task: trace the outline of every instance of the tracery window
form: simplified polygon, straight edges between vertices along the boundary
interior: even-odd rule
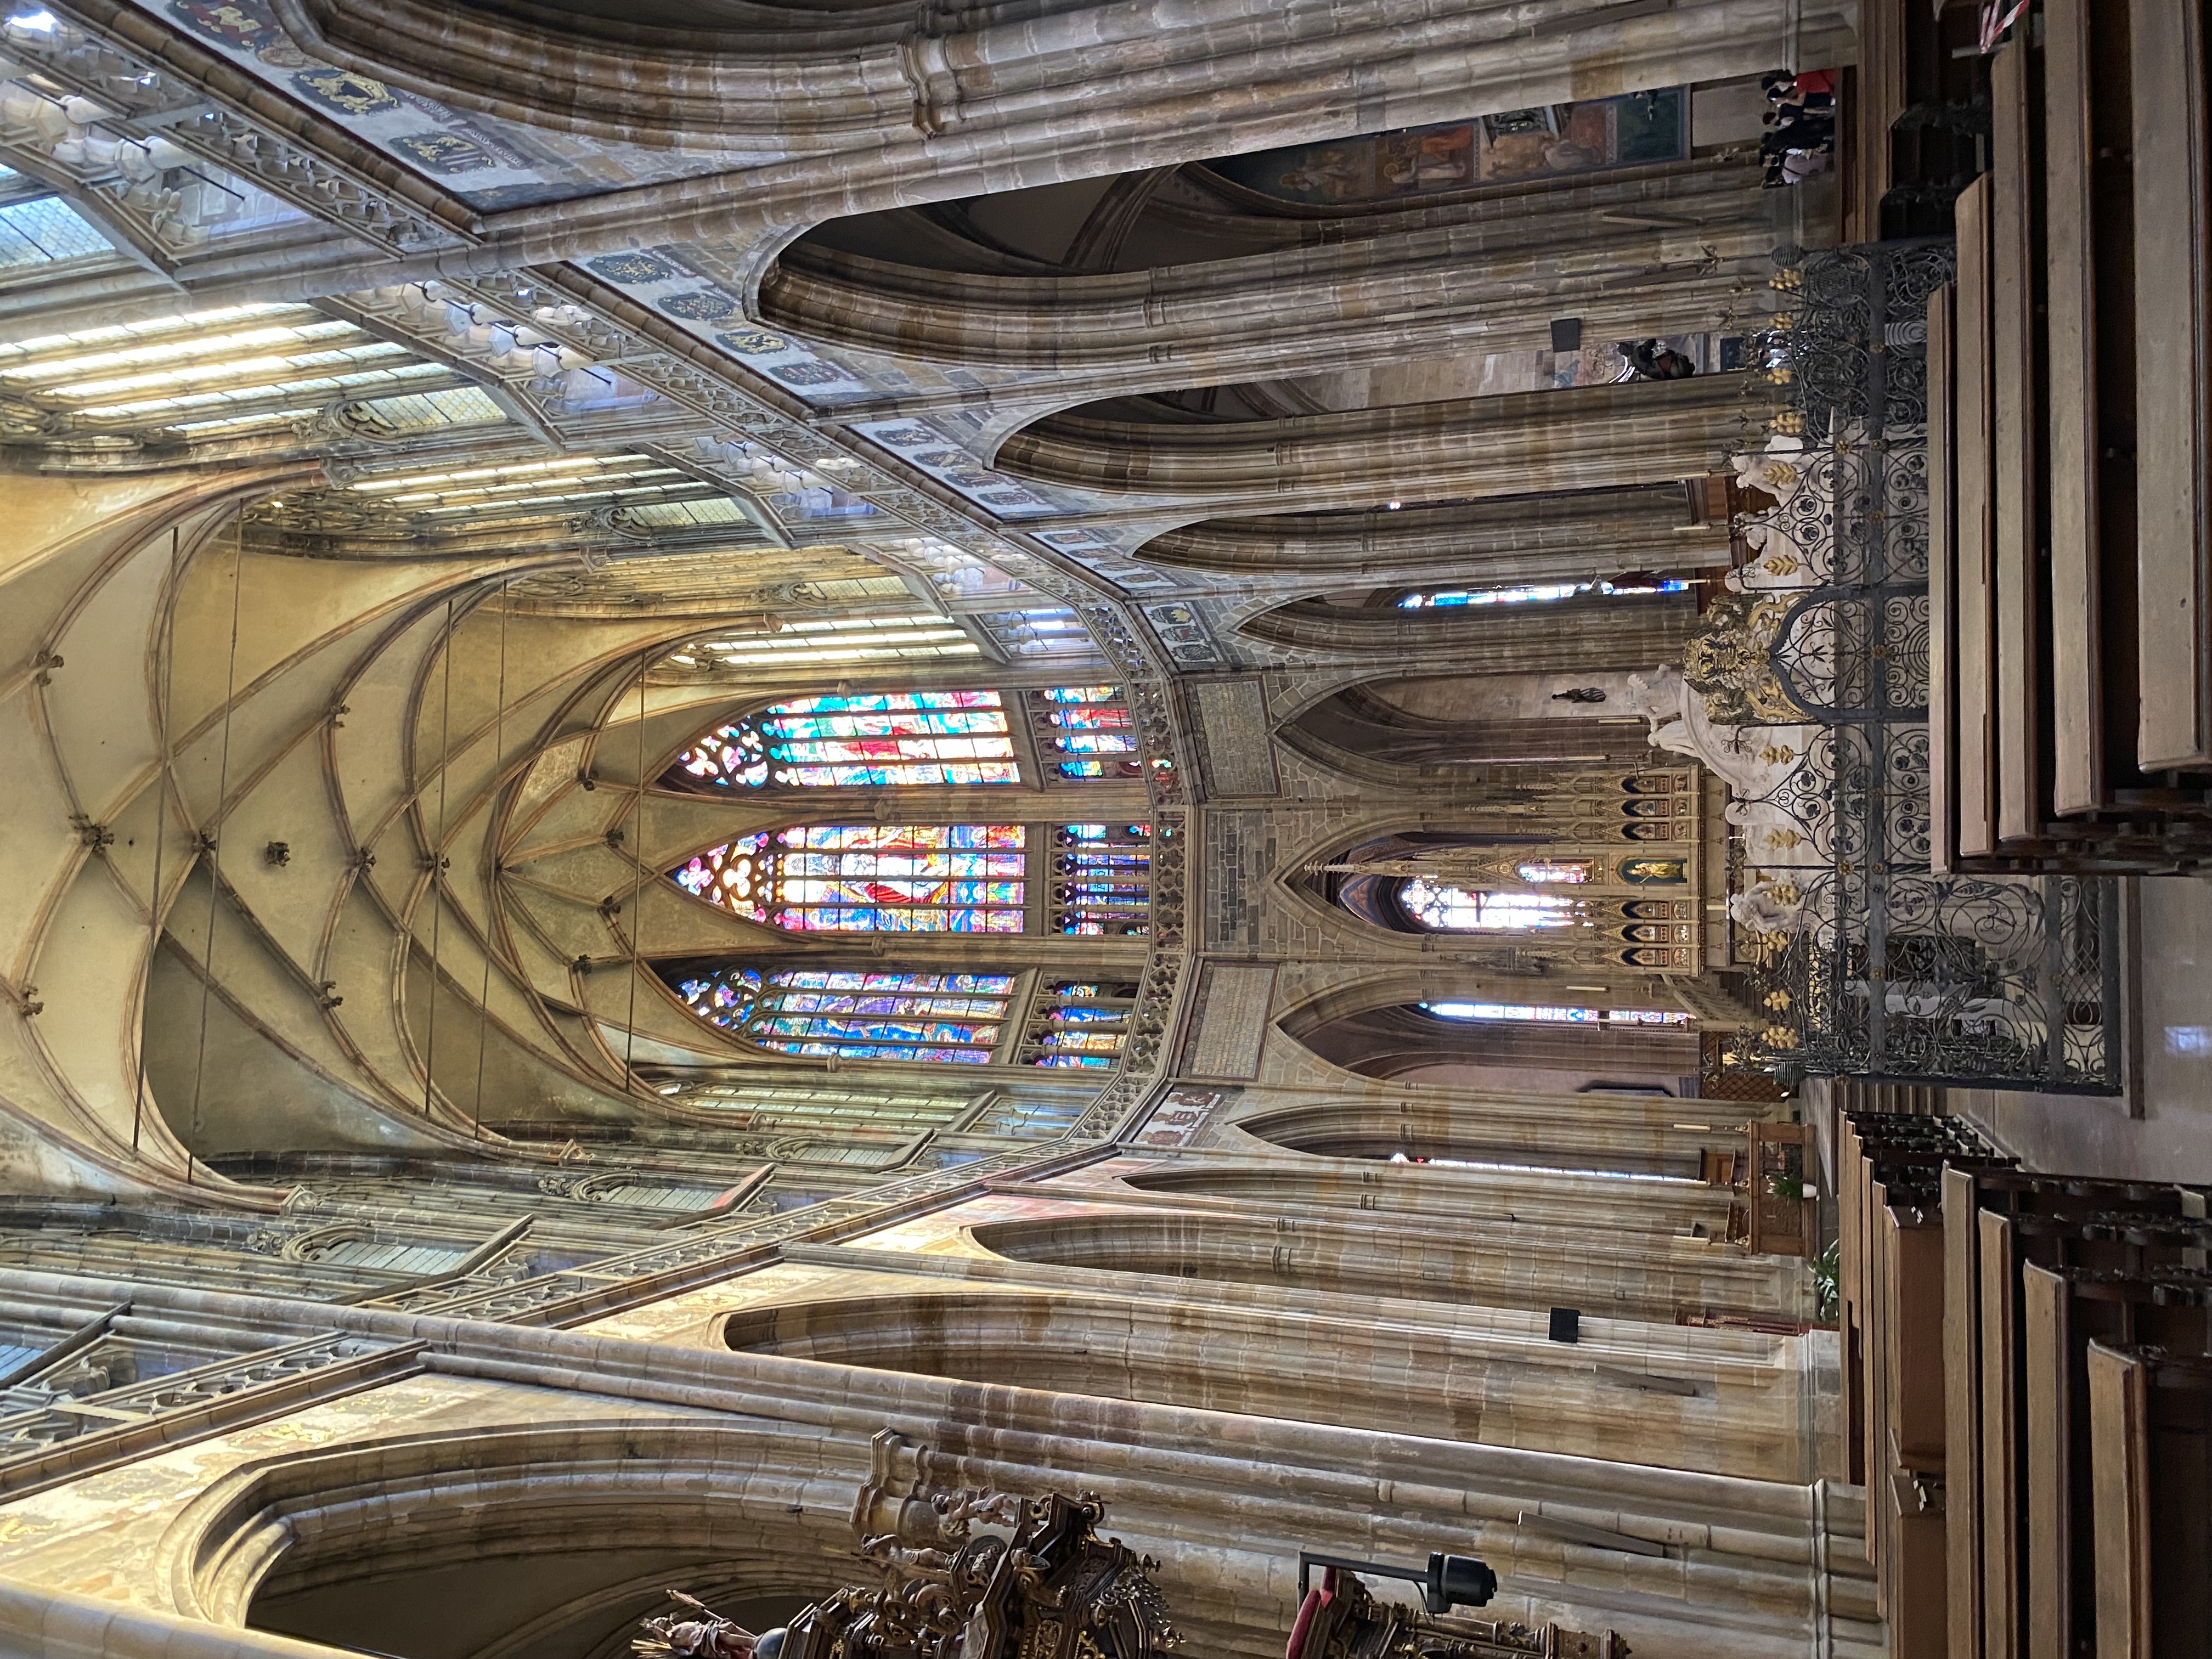
[[[726,787],[768,785],[866,787],[1018,783],[1021,775],[1000,692],[981,690],[830,696],[794,699],[721,726],[678,758],[672,769],[682,776]]]
[[[1139,775],[1138,744],[1132,715],[1118,684],[1048,688],[1035,692],[1033,721],[1038,732],[1040,746],[1057,775],[1066,780]]]
[[[1670,578],[1655,578],[1649,581],[1615,582],[1595,580],[1567,583],[1529,583],[1492,587],[1411,591],[1402,594],[1394,602],[1398,609],[1447,608],[1549,602],[1589,595],[1622,596],[1686,592],[1692,585],[1686,580]]]
[[[696,855],[670,875],[685,890],[751,920],[790,931],[1020,933],[1024,927],[1026,886],[1026,830],[1023,825],[964,823],[933,825],[809,825],[756,834]]]
[[[1438,932],[1491,931],[1521,931],[1570,927],[1584,922],[1584,906],[1572,896],[1538,891],[1470,890],[1425,877],[1412,877],[1400,884],[1397,896],[1407,915],[1420,927]]]
[[[1519,863],[1516,867],[1519,878],[1526,882],[1541,884],[1583,884],[1592,879],[1592,861],[1586,859],[1546,859]]]
[[[1150,823],[1084,823],[1062,825],[1054,831],[1051,930],[1064,934],[1133,937],[1148,933],[1152,845]]]
[[[1051,782],[1139,777],[1142,771],[1133,717],[1119,684],[1037,688],[1024,693],[982,689],[828,695],[788,700],[719,726],[677,757],[662,777],[662,786],[688,790],[788,787],[867,787],[1019,784],[1024,781],[1026,758]],[[1027,736],[1018,730],[1018,710],[1029,711]]]
[[[805,1056],[977,1064],[988,1063],[999,1041],[1016,983],[1012,976],[803,968],[768,973],[733,967],[678,982],[677,992],[699,1017],[773,1051]]]
[[[1023,1056],[1028,1064],[1051,1067],[1103,1069],[1117,1065],[1138,991],[1135,984],[1063,981],[1050,982],[1041,989],[1025,1031]]]
[[[1686,1012],[1647,1010],[1603,1009],[1557,1006],[1504,1005],[1474,1002],[1446,1001],[1420,1004],[1424,1011],[1440,1018],[1462,1020],[1574,1024],[1598,1025],[1650,1025],[1686,1024],[1691,1018]]]

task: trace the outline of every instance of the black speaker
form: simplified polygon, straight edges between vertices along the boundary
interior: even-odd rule
[[[1583,320],[1578,318],[1553,319],[1550,324],[1551,336],[1551,349],[1556,354],[1570,354],[1578,352],[1582,346]]]
[[[1550,1310],[1548,1332],[1549,1340],[1573,1345],[1579,1340],[1579,1311],[1571,1308],[1554,1307]]]

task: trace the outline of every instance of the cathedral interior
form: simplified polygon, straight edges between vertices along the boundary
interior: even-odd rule
[[[9,0],[0,33],[0,1654],[34,1659],[2212,1659],[2212,20],[2205,0]]]

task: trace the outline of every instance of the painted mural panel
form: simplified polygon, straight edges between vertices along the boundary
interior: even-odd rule
[[[1348,206],[1676,159],[1687,153],[1689,103],[1686,88],[1674,88],[1603,99],[1536,106],[1472,119],[1222,158],[1204,166],[1237,185],[1292,204],[1324,207]]]

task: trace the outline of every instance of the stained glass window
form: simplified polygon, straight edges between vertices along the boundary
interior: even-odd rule
[[[764,786],[877,787],[908,786],[1018,783],[1020,775],[1002,696],[995,690],[949,690],[816,696],[784,702],[719,728],[676,759],[667,781],[683,786],[702,783],[722,787]]]
[[[1684,592],[1692,585],[1680,579],[1656,579],[1649,582],[1614,583],[1598,580],[1569,583],[1538,583],[1475,589],[1419,591],[1405,593],[1395,601],[1398,609],[1444,608],[1534,603],[1564,599],[1589,594],[1626,595]]]
[[[1149,823],[1085,823],[1061,825],[1053,832],[1051,931],[1069,934],[1134,937],[1148,933],[1152,836]]]
[[[753,969],[727,969],[678,983],[677,991],[696,1015],[773,1051],[799,1055],[975,1064],[988,1063],[1000,1037],[1015,981],[1010,976],[812,968],[763,974]]]
[[[687,891],[757,921],[793,931],[1021,933],[1025,889],[1025,830],[1008,823],[946,825],[812,825],[757,834],[697,854],[669,876]]]
[[[1691,1017],[1686,1012],[1640,1010],[1601,1010],[1596,1008],[1447,1001],[1419,1005],[1425,1011],[1442,1018],[1466,1020],[1582,1024],[1687,1024]]]
[[[1581,884],[1591,879],[1592,862],[1587,860],[1544,860],[1521,863],[1516,867],[1516,873],[1522,881],[1540,884]]]
[[[1032,692],[1032,720],[1040,750],[1057,776],[1070,780],[1139,776],[1141,771],[1134,722],[1119,684],[1048,688]]]
[[[1023,1057],[1027,1063],[1050,1067],[1103,1069],[1117,1065],[1138,990],[1134,984],[1089,981],[1055,981],[1042,988],[1025,1030]]]
[[[1469,890],[1416,876],[1400,884],[1398,898],[1408,917],[1422,927],[1436,931],[1510,930],[1517,931],[1572,927],[1583,920],[1583,906],[1571,895],[1531,891]]]

